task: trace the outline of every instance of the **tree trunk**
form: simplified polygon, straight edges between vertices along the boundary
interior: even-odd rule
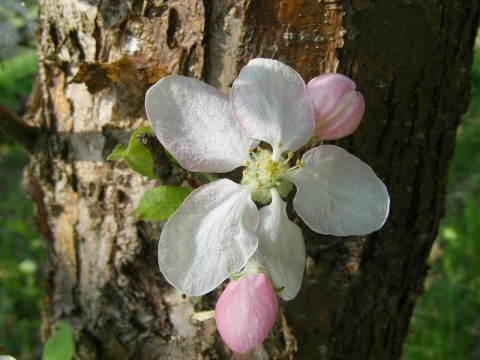
[[[192,0],[59,1],[40,0],[39,52],[40,64],[37,84],[30,100],[29,121],[41,127],[41,138],[28,170],[28,187],[37,207],[38,227],[44,239],[46,258],[43,338],[48,338],[61,318],[73,328],[78,359],[268,359],[398,359],[416,298],[422,293],[427,257],[443,213],[448,166],[453,153],[456,126],[467,105],[473,44],[479,16],[479,0],[306,1]],[[275,337],[249,355],[232,355],[219,339],[212,320],[199,324],[189,318],[194,311],[213,308],[218,292],[199,299],[184,298],[164,280],[158,268],[156,250],[162,223],[135,222],[129,215],[145,191],[157,183],[130,171],[123,163],[104,160],[117,143],[126,144],[132,131],[147,123],[143,103],[146,90],[164,75],[180,74],[201,79],[227,92],[239,69],[253,57],[275,58],[292,66],[307,80],[324,72],[338,71],[352,77],[367,101],[363,123],[353,135],[338,143],[370,165],[386,184],[391,196],[391,212],[385,227],[370,236],[341,238],[315,234],[298,219],[304,233],[307,249],[307,266],[303,286],[297,298],[283,305],[274,332]]]

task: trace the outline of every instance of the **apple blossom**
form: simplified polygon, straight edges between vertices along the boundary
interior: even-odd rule
[[[315,114],[315,126],[314,133],[317,138],[324,140],[331,140],[341,138],[350,135],[358,126],[362,118],[365,106],[363,97],[360,92],[356,91],[356,85],[352,80],[342,74],[334,73],[329,73],[321,75],[310,80],[306,86],[307,92],[313,106]]]
[[[275,60],[253,59],[243,68],[233,84],[230,99],[213,87],[196,80],[180,76],[169,76],[162,79],[149,89],[146,96],[146,111],[152,127],[160,142],[186,170],[218,173],[230,171],[241,166],[245,167],[240,185],[228,179],[220,179],[200,187],[191,193],[164,226],[159,242],[158,257],[160,269],[170,283],[188,295],[202,295],[214,289],[231,274],[241,270],[253,254],[267,268],[275,288],[282,288],[280,296],[288,301],[295,296],[301,284],[305,259],[305,248],[301,231],[286,215],[284,198],[295,185],[297,191],[293,203],[294,208],[307,225],[316,232],[340,236],[368,234],[379,229],[385,221],[389,210],[389,195],[384,185],[369,166],[340,148],[330,145],[320,146],[310,150],[292,164],[295,151],[305,145],[313,134],[315,125],[315,109],[303,80],[293,69]],[[269,204],[258,211],[254,201],[262,205]],[[270,147],[258,147],[261,141],[268,143]],[[341,117],[333,116],[334,121],[344,121]],[[317,97],[314,101],[317,105],[322,101]]]
[[[219,333],[226,345],[233,351],[239,353],[245,353],[261,345],[274,325],[278,308],[277,299],[273,289],[266,275],[261,272],[248,272],[237,280],[232,280],[222,293],[215,307],[215,319]]]

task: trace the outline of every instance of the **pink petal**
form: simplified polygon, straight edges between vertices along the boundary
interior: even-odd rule
[[[274,325],[278,308],[276,296],[270,283],[267,277],[264,273],[257,273],[251,272],[242,276],[239,280],[231,281],[221,295],[216,305],[215,312],[215,317],[218,330],[223,340],[232,351],[239,353],[245,353],[261,345]]]
[[[331,140],[341,138],[350,135],[358,126],[362,118],[365,106],[363,96],[356,89],[355,83],[351,79],[341,74],[331,73],[319,76],[311,80],[307,85],[307,92],[314,108],[315,116],[315,128],[314,132],[316,137],[323,140]]]

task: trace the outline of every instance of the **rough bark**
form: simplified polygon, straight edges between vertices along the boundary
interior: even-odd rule
[[[44,239],[47,260],[43,336],[47,339],[59,318],[69,323],[74,331],[78,359],[214,359],[219,358],[398,359],[416,298],[422,293],[427,268],[425,262],[442,216],[448,165],[453,153],[456,126],[467,104],[472,50],[479,13],[478,0],[418,1],[299,1],[195,0],[63,1],[42,0],[38,49],[40,64],[37,86],[31,98],[29,121],[41,128],[41,138],[28,170],[28,187],[37,207],[38,227]],[[363,123],[354,134],[339,143],[370,165],[388,186],[392,201],[390,219],[379,232],[363,237],[337,238],[315,234],[298,220],[304,231],[308,254],[306,276],[299,296],[285,306],[274,330],[275,338],[248,356],[231,355],[218,338],[212,320],[200,325],[188,319],[193,311],[213,307],[217,293],[198,300],[184,298],[169,286],[158,271],[155,251],[162,224],[137,222],[129,216],[142,194],[156,183],[131,172],[123,164],[104,161],[117,143],[126,143],[130,132],[147,123],[143,106],[144,95],[149,86],[167,74],[181,74],[198,78],[226,91],[241,67],[252,57],[275,58],[291,65],[307,80],[323,72],[337,71],[353,77],[366,99],[367,108]]]

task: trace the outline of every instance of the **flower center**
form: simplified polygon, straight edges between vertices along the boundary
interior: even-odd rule
[[[251,158],[244,161],[245,168],[241,184],[254,184],[256,189],[252,192],[252,199],[260,203],[265,204],[271,200],[271,189],[275,188],[281,197],[288,195],[292,188],[293,184],[282,177],[293,172],[299,168],[304,167],[300,160],[296,160],[296,165],[292,167],[288,163],[293,157],[293,153],[289,152],[286,158],[282,156],[276,161],[272,160],[272,154],[269,150],[265,150],[257,146],[256,151],[251,148],[246,149]],[[277,146],[282,147],[281,142]]]

